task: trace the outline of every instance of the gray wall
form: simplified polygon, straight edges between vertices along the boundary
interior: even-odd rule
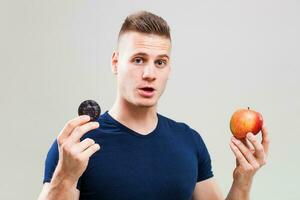
[[[3,0],[0,4],[0,46],[1,132],[0,199],[36,199],[41,189],[45,157],[49,147],[67,120],[76,116],[79,103],[86,99],[96,99],[104,110],[108,110],[115,100],[116,81],[110,70],[111,53],[116,44],[116,37],[122,21],[129,13],[142,9],[151,11],[165,18],[172,28],[173,43],[172,72],[166,91],[159,104],[159,112],[178,121],[184,121],[201,133],[208,147],[212,157],[215,176],[224,194],[228,192],[231,182],[235,159],[229,148],[230,133],[229,126],[230,116],[235,109],[248,106],[262,113],[270,133],[271,147],[267,165],[257,172],[252,190],[252,199],[261,200],[267,199],[280,200],[284,199],[293,200],[300,199],[299,185],[300,165],[299,155],[300,73],[300,9],[299,1],[285,0],[221,1],[106,1],[84,1],[80,0],[50,1],[35,0],[23,1]]]

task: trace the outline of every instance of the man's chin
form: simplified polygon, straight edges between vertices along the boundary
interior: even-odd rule
[[[156,104],[139,104],[136,106],[140,107],[147,108],[152,108],[156,106]]]
[[[151,108],[156,106],[157,104],[157,102],[151,101],[140,101],[139,103],[138,101],[136,105],[140,107]]]

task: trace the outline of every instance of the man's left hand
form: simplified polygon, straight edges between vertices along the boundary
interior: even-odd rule
[[[266,164],[266,160],[268,153],[269,145],[269,141],[268,132],[266,127],[262,127],[262,140],[260,143],[258,140],[252,133],[248,133],[245,139],[239,140],[233,137],[230,142],[230,147],[234,154],[236,158],[236,167],[233,173],[234,182],[242,187],[245,186],[246,188],[250,187],[254,175],[262,166]]]

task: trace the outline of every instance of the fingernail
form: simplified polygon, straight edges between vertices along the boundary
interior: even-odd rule
[[[83,115],[81,116],[83,120],[90,120],[90,116],[88,115]]]
[[[248,133],[247,133],[246,137],[249,139],[254,135],[250,132]]]
[[[97,149],[100,150],[100,146],[101,145],[97,144]]]
[[[237,144],[239,143],[239,139],[238,141],[235,137],[232,137],[232,141],[236,144]]]

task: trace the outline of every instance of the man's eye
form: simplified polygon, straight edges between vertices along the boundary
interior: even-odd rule
[[[165,66],[167,63],[165,60],[157,60],[156,63],[159,67]]]
[[[138,64],[142,64],[143,63],[143,59],[139,57],[135,58],[134,58],[133,62],[134,60],[134,63]]]

